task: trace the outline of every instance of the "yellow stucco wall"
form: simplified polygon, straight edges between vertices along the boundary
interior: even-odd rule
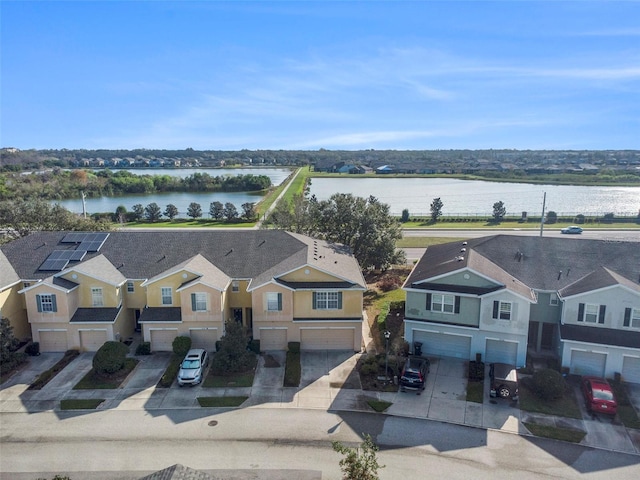
[[[342,309],[313,309],[313,292],[309,291],[299,291],[295,293],[294,305],[295,305],[293,316],[297,318],[305,318],[310,317],[327,318],[360,317],[362,314],[363,305],[362,300],[363,296],[361,291],[344,291],[342,295]]]
[[[135,280],[131,282],[133,282],[134,288],[134,292],[128,292],[127,283],[123,284],[122,288],[122,292],[123,301],[124,305],[128,308],[134,308],[141,309],[146,306],[147,302],[146,288],[141,286],[142,280]]]
[[[93,307],[92,295],[91,288],[98,288],[102,289],[102,295],[103,307],[117,307],[120,302],[119,293],[119,287],[107,283],[80,273],[74,272],[71,272],[61,277],[79,284],[79,287],[74,290],[78,292],[78,308],[89,308]]]
[[[279,277],[283,280],[293,282],[328,282],[343,281],[334,276],[308,266],[293,271],[283,276]]]
[[[291,322],[293,314],[293,292],[290,290],[275,284],[268,284],[253,291],[252,306],[253,321],[254,325],[261,322],[278,322],[280,321]],[[282,310],[278,311],[267,311],[267,293],[282,293]]]
[[[186,272],[177,272],[169,276],[157,280],[147,285],[147,302],[149,307],[181,307],[181,302],[180,296],[176,291],[179,286],[193,278],[193,275]],[[172,292],[172,305],[163,305],[162,300],[162,287],[170,287]],[[187,279],[183,277],[183,274],[187,275]]]
[[[31,324],[38,323],[45,323],[68,322],[72,315],[77,310],[78,298],[77,289],[67,294],[63,291],[55,288],[50,285],[44,284],[35,287],[25,292],[25,298],[28,318]],[[56,295],[57,312],[38,312],[37,305],[36,295],[42,295],[45,294],[51,294]]]
[[[13,328],[13,333],[16,338],[20,340],[25,340],[31,337],[31,331],[27,317],[27,312],[25,308],[24,296],[17,292],[23,287],[23,283],[19,283],[0,292],[0,312],[1,316],[8,319],[10,324]]]
[[[222,321],[223,316],[222,295],[220,291],[201,284],[196,284],[179,292],[180,298],[180,304],[183,306],[182,311],[182,318],[183,322],[201,322]],[[207,296],[207,311],[192,311],[191,296],[192,293],[205,293]]]

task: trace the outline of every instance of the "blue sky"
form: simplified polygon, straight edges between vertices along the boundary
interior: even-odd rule
[[[496,148],[535,149],[640,149],[640,3],[635,1],[443,2],[282,2],[36,1],[1,1],[1,119],[0,146],[22,148],[138,148],[239,150],[244,149],[475,149]]]

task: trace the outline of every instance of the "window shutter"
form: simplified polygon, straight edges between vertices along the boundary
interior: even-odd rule
[[[579,303],[578,318],[576,319],[580,322],[583,322],[584,320],[584,314],[585,304],[583,303]]]
[[[460,313],[460,307],[461,297],[459,296],[455,296],[455,302],[454,313],[456,313],[456,314]]]
[[[498,318],[499,312],[499,301],[494,301],[493,304],[493,318],[496,319]]]
[[[603,324],[605,323],[605,317],[606,305],[600,305],[598,323]]]
[[[52,310],[53,312],[57,312],[57,306],[56,295],[54,294],[51,295],[52,301]]]
[[[338,309],[342,309],[342,292],[338,292]]]
[[[282,309],[282,293],[278,293],[277,295],[278,311],[281,311]]]
[[[40,295],[36,295],[37,309],[38,312],[42,312],[42,307]]]
[[[624,325],[625,327],[629,327],[630,326],[631,314],[631,308],[625,308],[624,321]]]
[[[426,296],[426,310],[431,310],[432,299],[432,295],[431,293],[427,293]]]
[[[317,309],[317,305],[316,292],[313,292],[312,309]]]
[[[197,294],[193,293],[191,295],[191,301],[192,311],[196,311],[196,295]]]

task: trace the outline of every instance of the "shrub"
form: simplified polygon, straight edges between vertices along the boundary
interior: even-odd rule
[[[376,362],[375,364],[369,363],[364,363],[361,368],[360,371],[362,375],[372,375],[377,374],[379,368]]]
[[[31,342],[25,349],[25,353],[26,353],[31,356],[36,356],[40,354],[39,347],[39,342]]]
[[[288,342],[288,350],[293,353],[300,353],[300,342]]]
[[[256,354],[259,354],[260,352],[260,340],[258,339],[252,339],[249,343],[249,350]]]
[[[562,397],[566,389],[566,383],[564,378],[558,371],[547,368],[535,372],[532,377],[532,384],[534,392],[538,397],[547,400],[554,400]]]
[[[468,379],[471,381],[480,381],[484,380],[485,372],[485,366],[484,362],[471,361],[469,362]]]
[[[135,355],[150,355],[151,353],[151,346],[150,342],[142,342],[137,346],[136,350]]]
[[[172,345],[173,352],[180,357],[184,357],[187,353],[191,347],[192,342],[190,336],[178,336],[173,340]]]
[[[123,343],[115,341],[107,341],[96,353],[93,359],[93,370],[99,375],[107,375],[112,374],[124,368],[128,347]]]

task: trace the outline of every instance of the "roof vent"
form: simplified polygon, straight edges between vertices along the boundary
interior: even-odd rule
[[[457,256],[456,259],[458,261],[462,261],[464,260],[464,256]]]
[[[558,273],[558,276],[557,278],[559,281],[562,275],[562,271],[561,269]]]
[[[467,245],[467,243],[469,242],[465,241],[461,244],[463,245]]]
[[[461,248],[460,252],[466,252],[466,248]]]
[[[232,248],[224,255],[227,256],[233,252],[233,248]]]

